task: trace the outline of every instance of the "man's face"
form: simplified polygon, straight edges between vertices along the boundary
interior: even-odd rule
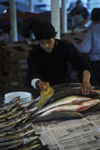
[[[55,42],[55,38],[50,38],[52,39],[46,40],[47,39],[41,40],[39,42],[40,44],[43,49],[47,52],[52,52]]]
[[[82,4],[77,4],[76,7],[77,10],[80,11],[81,11],[83,7]]]

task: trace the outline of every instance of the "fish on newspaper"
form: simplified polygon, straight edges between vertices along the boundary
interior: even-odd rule
[[[71,105],[63,105],[52,108],[46,111],[38,116],[39,118],[42,117],[43,117],[54,112],[61,112],[65,111],[70,112],[81,112],[88,109],[89,108],[93,106],[94,106],[99,103],[100,100],[98,99],[92,99],[94,100],[89,100],[85,102],[79,103],[81,104]]]
[[[60,112],[55,112],[49,113],[45,115],[41,115],[37,116],[33,119],[33,122],[49,121],[58,120],[64,120],[75,119],[79,119],[84,118],[84,115],[78,112],[74,112],[62,111],[63,112],[58,111]]]
[[[49,109],[62,105],[69,104],[75,104],[85,101],[92,99],[88,97],[76,96],[67,96],[69,97],[65,97],[57,101],[52,103],[47,106],[46,106],[39,111],[38,110],[37,114],[42,113],[48,110]]]

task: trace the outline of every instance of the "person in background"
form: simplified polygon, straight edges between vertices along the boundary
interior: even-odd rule
[[[92,85],[93,84],[96,86],[100,86],[100,8],[94,8],[91,13],[91,19],[93,23],[92,27],[89,30],[86,34],[84,39],[80,44],[74,43],[73,43],[75,47],[79,50],[80,53],[88,53],[92,69],[93,73],[93,77],[94,76],[92,80],[93,81]]]
[[[26,79],[28,83],[36,89],[40,89],[40,91],[45,90],[44,87],[48,88],[48,86],[47,82],[49,82],[50,86],[58,84],[69,83],[71,83],[71,70],[70,63],[76,70],[80,71],[83,77],[81,89],[83,94],[88,94],[90,89],[92,92],[92,88],[90,83],[91,69],[88,63],[85,59],[74,46],[73,44],[62,40],[56,39],[56,35],[57,33],[55,30],[55,29],[51,23],[47,22],[41,22],[34,32],[35,38],[39,43],[33,47],[33,49],[29,51],[29,56],[28,54],[27,62],[28,66],[27,75]]]
[[[89,18],[89,13],[87,9],[85,8],[80,0],[78,0],[76,3],[76,5],[71,11],[68,15],[68,18],[70,18],[72,23],[72,27],[73,29],[77,27],[90,27],[91,23],[91,22]]]

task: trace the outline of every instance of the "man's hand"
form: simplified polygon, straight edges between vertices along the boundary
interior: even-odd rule
[[[86,94],[84,95],[89,94],[90,89],[93,93],[93,91],[90,83],[86,81],[83,81],[81,87],[82,94]]]
[[[90,72],[88,70],[84,70],[83,75],[83,81],[81,87],[82,94],[86,94],[84,95],[89,94],[90,89],[93,93],[92,87],[90,83]]]
[[[83,27],[89,20],[87,17],[85,20],[78,24],[80,25],[77,26]]]
[[[45,90],[46,92],[49,86],[47,82],[40,81],[38,85],[41,91]]]

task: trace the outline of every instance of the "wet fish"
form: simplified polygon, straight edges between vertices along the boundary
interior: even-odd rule
[[[31,129],[35,130],[33,126],[32,127],[33,123],[29,123],[23,126],[20,126],[19,128],[19,126],[15,128],[14,128],[11,130],[9,130],[5,132],[0,132],[0,137],[6,135],[10,135],[14,133],[17,134],[15,133],[20,133],[24,132],[24,134],[27,129],[27,132],[30,128]]]
[[[9,111],[2,114],[0,114],[0,119],[4,118],[8,118],[6,117],[13,114],[13,113],[17,111],[18,107],[14,107],[13,109]]]
[[[17,149],[18,150],[49,150],[47,149],[41,149],[42,147],[40,149],[40,146],[42,146],[39,142],[38,144],[36,140],[34,143],[32,141],[33,145],[31,146],[30,147],[30,143],[27,145]],[[35,142],[36,142],[36,143],[35,144]]]
[[[74,87],[81,87],[81,83],[63,83],[65,84],[61,84],[53,85],[52,87],[54,90],[56,92],[67,89],[72,89]]]
[[[5,142],[0,143],[0,148],[6,146],[8,146],[12,144],[13,145],[17,143],[22,142],[23,145],[25,145],[32,141],[36,140],[40,137],[38,136],[33,136],[31,137],[24,137],[20,139],[13,140]]]
[[[66,111],[77,112],[81,112],[93,106],[94,106],[99,103],[99,99],[94,99],[92,100],[91,100],[84,102],[81,103],[76,105],[63,105],[52,108],[41,114],[40,116],[46,116],[46,115],[51,113],[52,112],[59,112]]]
[[[23,103],[19,105],[20,108],[24,108],[28,106],[34,102],[32,101],[28,101],[30,102]]]
[[[41,135],[36,136],[38,135],[34,135],[34,136],[23,139],[23,145],[27,145],[29,142],[39,139],[39,136]]]
[[[38,107],[35,106],[35,107],[25,110],[25,112],[36,112],[36,111]]]
[[[33,123],[26,123],[26,124],[18,126],[19,127],[16,127],[14,131],[11,132],[16,132],[17,129],[17,132],[21,132],[29,128],[33,128]]]
[[[5,118],[0,118],[0,123],[6,120],[5,119]]]
[[[12,108],[17,106],[20,102],[20,99],[16,101],[17,102],[12,103],[9,105],[7,105],[4,107],[3,108],[4,111],[8,111],[12,109]]]
[[[16,111],[15,113],[8,116],[7,115],[7,119],[11,119],[16,118],[23,114],[24,111],[23,110],[21,111]],[[5,118],[6,118],[6,117],[5,116]]]
[[[19,101],[20,96],[18,96],[12,99],[12,100],[5,104],[1,104],[0,106],[0,110],[3,109],[1,108],[10,104],[15,103],[18,99]]]
[[[18,108],[19,107],[16,107],[12,109],[12,110],[2,114],[0,114],[0,119],[8,116],[9,115],[14,113]]]
[[[50,104],[47,106],[46,106],[39,111],[38,110],[37,114],[42,113],[49,109],[62,105],[69,104],[74,104],[78,103],[89,100],[90,99],[92,99],[88,97],[76,96],[67,96],[69,97],[65,97],[55,102]]]
[[[75,88],[79,87],[80,89],[82,84],[80,83],[64,83],[62,84],[53,85],[52,88],[53,88],[55,92],[67,89],[71,89],[77,87]],[[92,88],[93,89],[94,89],[93,85]]]
[[[9,134],[4,135],[6,136],[1,136],[0,139],[0,143],[3,142],[10,141],[8,140],[13,140],[21,138],[25,136],[29,136],[32,135],[33,132],[36,137],[35,131],[34,133],[35,129],[28,129],[28,131],[21,132],[17,132],[17,130],[15,133]]]
[[[21,138],[21,136],[15,135],[6,135],[8,136],[4,136],[0,137],[0,143],[5,142],[11,140],[13,140]]]
[[[16,132],[16,134],[20,136],[24,136],[28,135],[28,136],[32,134],[33,132],[35,135],[35,129],[33,128],[34,129],[29,129],[25,132],[26,131],[22,132]]]
[[[27,108],[31,106],[31,107],[36,105],[41,98],[41,95],[39,96],[35,99],[29,102],[24,103],[19,105],[20,108],[24,108],[27,107]]]
[[[82,95],[81,89],[77,87],[78,88],[74,88],[66,90],[67,89],[60,91],[59,91],[53,94],[54,95],[50,97],[47,101],[45,105],[46,106],[53,102],[54,102],[60,99],[68,96],[75,95],[79,96],[88,97],[92,98],[92,97],[100,95],[98,94],[100,93],[93,91],[94,92],[89,91],[89,94],[84,95],[83,93]]]
[[[5,104],[6,105],[13,103],[14,103],[20,99],[20,96],[18,96],[12,99],[12,100]]]
[[[31,150],[36,149],[42,145],[38,143],[39,144],[36,144],[28,148],[28,150]]]
[[[25,114],[21,116],[20,117],[13,120],[11,120],[11,122],[6,123],[8,124],[1,124],[0,127],[0,132],[5,128],[9,127],[13,125],[15,125],[23,120],[24,120],[31,115],[28,113],[26,114]]]
[[[83,113],[91,112],[100,111],[100,101],[99,103],[92,107],[91,107],[88,109],[82,112]]]
[[[27,150],[49,150],[48,147],[48,145],[40,145],[38,144],[33,147],[29,147],[29,149]]]
[[[40,115],[33,119],[33,122],[49,121],[57,120],[61,120],[61,119],[65,120],[68,119],[66,120],[72,119],[76,119],[85,117],[80,113],[78,112],[70,112],[66,111],[58,112],[51,111],[51,112],[44,115]]]
[[[7,112],[10,111],[10,110],[18,105],[20,101],[20,99],[16,101],[15,102],[10,104],[3,107],[2,108],[0,111],[0,115],[2,115],[2,114]]]
[[[0,129],[0,133],[3,132],[8,131],[14,128],[16,124],[17,123],[12,123],[14,124],[10,124],[10,126],[2,127],[4,128]]]
[[[12,150],[22,145],[23,143],[23,141],[18,141],[20,142],[16,141],[14,144],[10,144],[6,146],[0,147],[0,150],[11,150],[12,148]]]

